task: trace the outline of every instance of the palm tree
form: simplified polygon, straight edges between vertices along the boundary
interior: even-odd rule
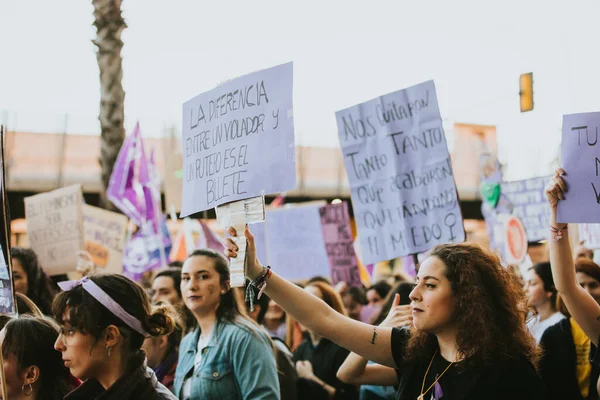
[[[107,201],[105,195],[111,174],[120,149],[125,137],[124,120],[124,101],[125,93],[122,86],[122,77],[123,73],[121,51],[123,44],[121,37],[121,33],[127,26],[121,14],[121,6],[122,0],[92,0],[95,20],[94,25],[97,31],[96,38],[93,42],[98,48],[97,55],[100,77],[101,96],[99,117],[101,128],[101,152],[100,156],[101,176],[103,187],[101,194],[102,205],[106,208],[113,208],[111,204]]]

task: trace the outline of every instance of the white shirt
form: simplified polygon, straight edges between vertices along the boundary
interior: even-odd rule
[[[556,312],[548,318],[541,322],[539,315],[538,315],[526,324],[530,332],[535,339],[538,344],[540,343],[543,334],[545,330],[551,326],[556,324],[566,317],[560,312]]]
[[[195,356],[194,363],[194,370],[191,375],[187,377],[184,381],[182,388],[181,399],[184,400],[189,400],[191,396],[191,393],[194,375],[195,370],[199,367],[202,357],[202,350],[206,347],[209,342],[209,338],[204,338],[200,337],[197,344],[197,352]]]

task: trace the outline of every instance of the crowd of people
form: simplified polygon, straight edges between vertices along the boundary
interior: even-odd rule
[[[248,228],[242,233],[229,228],[229,236],[245,235],[248,285],[262,289],[259,296],[249,299],[243,288],[230,288],[228,257],[237,257],[237,245],[227,238],[225,254],[209,249],[195,249],[184,262],[156,272],[147,288],[118,274],[90,275],[78,280],[53,282],[43,271],[33,250],[16,247],[10,251],[19,317],[0,316],[0,337],[3,365],[2,385],[9,399],[292,399],[352,399],[371,400],[394,399],[448,400],[455,399],[599,399],[600,360],[594,359],[600,335],[600,269],[587,249],[578,249],[573,257],[565,224],[556,223],[556,204],[568,194],[561,176],[565,171],[558,170],[546,190],[552,213],[549,235],[549,261],[536,264],[528,272],[524,285],[491,251],[469,242],[436,246],[422,263],[415,278],[378,280],[369,287],[350,287],[342,281],[334,286],[327,278],[315,277],[305,282],[288,282],[258,260],[252,234]]]

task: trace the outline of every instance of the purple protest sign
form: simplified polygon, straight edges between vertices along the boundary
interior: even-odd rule
[[[462,215],[433,80],[415,86],[379,97],[336,113],[337,127],[351,190],[352,203],[361,242],[362,257],[365,264],[388,260],[405,255],[424,252],[439,244],[465,241],[465,234]]]
[[[567,190],[564,200],[558,202],[557,219],[559,223],[600,223],[600,163],[598,141],[600,122],[600,112],[588,113],[572,114],[563,116],[562,138],[562,154],[563,168],[567,174],[563,177],[567,186]]]
[[[347,204],[346,201],[338,204],[332,204],[324,206],[319,209],[323,237],[331,271],[331,275],[333,284],[343,281],[351,286],[362,287],[360,272],[358,268],[358,261],[354,250]]]
[[[544,193],[545,186],[552,177],[548,176],[546,177],[540,177],[524,180],[509,182],[503,182],[501,185],[501,192],[510,202],[513,208],[512,213],[520,218],[525,228],[527,238],[529,242],[535,242],[547,239],[548,235],[548,227],[550,216],[550,208]]]
[[[168,260],[162,261],[163,254],[169,254],[172,246],[165,220],[161,224],[161,229],[159,234],[154,229],[154,225],[149,221],[131,237],[130,241],[126,245],[123,258],[123,271],[124,275],[136,281],[140,281],[142,276],[145,272],[162,267],[164,262],[168,262]],[[157,247],[162,240],[163,249]]]

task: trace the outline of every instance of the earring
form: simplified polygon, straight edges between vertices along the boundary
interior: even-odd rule
[[[23,384],[22,387],[22,393],[26,396],[31,396],[33,391],[33,389],[31,383],[27,384]],[[25,390],[26,386],[28,387],[28,391]]]
[[[106,349],[108,353],[108,354],[109,359],[111,356],[111,352],[112,348],[108,346],[106,346]]]

